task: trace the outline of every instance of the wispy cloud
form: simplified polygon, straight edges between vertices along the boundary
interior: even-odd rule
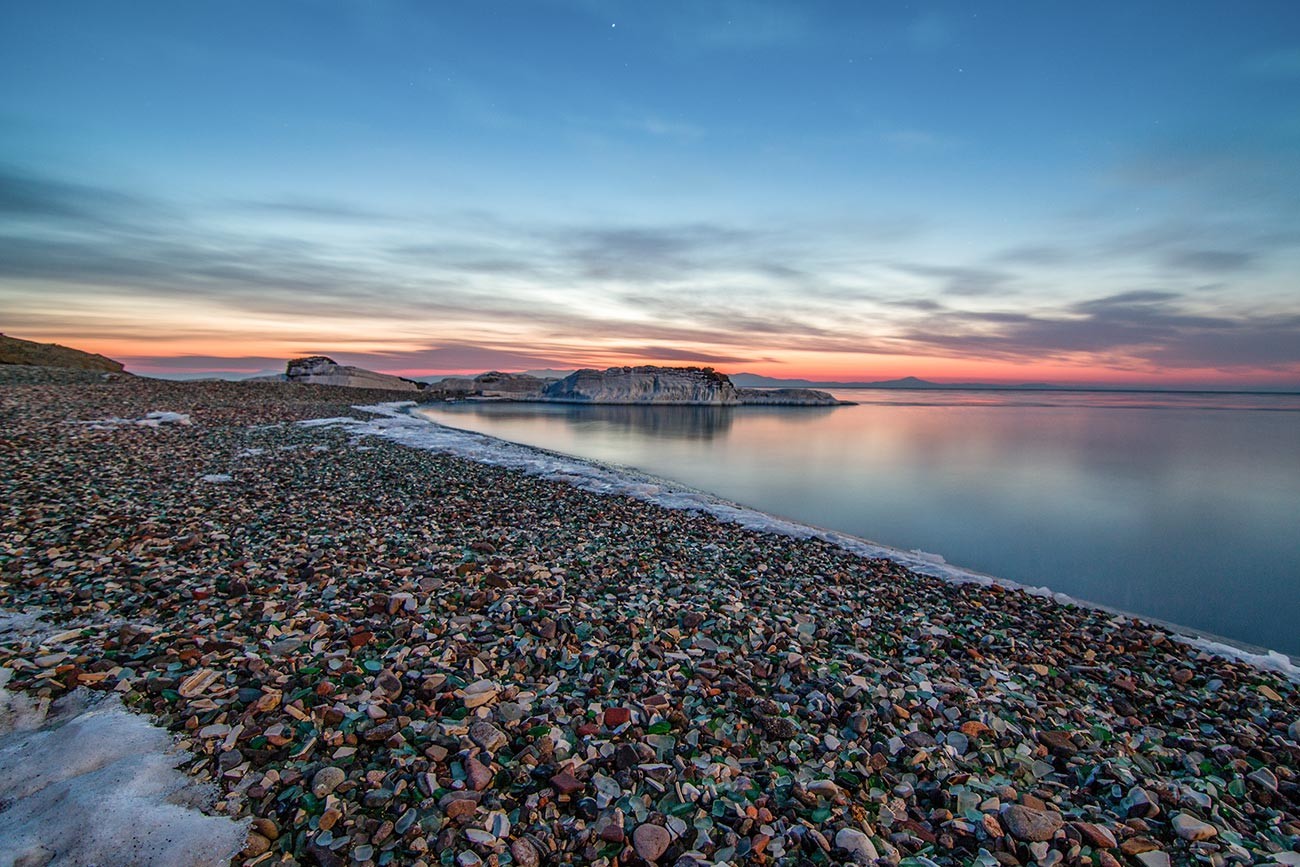
[[[938,315],[905,337],[912,343],[942,347],[943,351],[970,358],[1022,359],[1027,356],[1065,358],[1078,354],[1129,358],[1154,367],[1228,370],[1270,368],[1286,371],[1300,364],[1300,316],[1272,317],[1245,315],[1208,315],[1190,310],[1185,296],[1170,292],[1139,290],[1084,300],[1056,313],[997,312],[993,313],[950,312]]]
[[[1008,284],[1014,279],[1014,275],[1005,271],[976,267],[919,264],[915,263],[898,263],[892,266],[901,272],[921,277],[934,278],[942,282],[942,291],[946,294],[972,296],[1009,292]]]
[[[873,256],[860,248],[874,239],[868,222],[830,233],[804,225],[744,225],[722,222],[567,224],[512,220],[487,212],[410,217],[321,201],[292,199],[243,204],[239,221],[228,221],[230,201],[187,207],[10,169],[0,174],[0,293],[8,328],[48,334],[60,322],[82,334],[129,339],[139,347],[230,335],[230,328],[295,352],[330,352],[343,360],[389,370],[454,370],[589,365],[620,357],[714,364],[746,364],[791,353],[916,356],[1027,361],[1066,359],[1081,363],[1144,367],[1300,370],[1300,313],[1294,305],[1265,311],[1249,299],[1234,300],[1230,284],[1208,293],[1195,287],[1257,274],[1271,250],[1287,249],[1287,233],[1222,232],[1223,224],[1157,223],[1063,241],[1023,244],[968,264]],[[1103,256],[1139,259],[1170,280],[1115,292],[1093,288],[1062,298],[1037,290],[1030,274]],[[160,337],[157,324],[122,311],[148,301],[192,310]],[[221,322],[194,317],[197,309],[226,311]],[[242,363],[263,370],[269,356],[250,354]],[[368,224],[365,233],[351,231],[353,220]]]

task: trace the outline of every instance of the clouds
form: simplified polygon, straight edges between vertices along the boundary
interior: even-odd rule
[[[1080,354],[1111,359],[1111,363],[1178,369],[1258,369],[1291,370],[1300,366],[1300,316],[1269,317],[1240,313],[1207,314],[1194,310],[1192,299],[1171,291],[1137,290],[1080,301],[1057,313],[942,313],[928,320],[925,327],[908,335],[909,341],[943,348],[947,352],[973,358],[1067,358]]]
[[[870,372],[874,359],[907,357],[1034,362],[1053,360],[1118,370],[1300,371],[1300,304],[1262,307],[1248,295],[1235,296],[1232,280],[1268,273],[1269,257],[1291,248],[1288,234],[1221,230],[1225,224],[1160,222],[1066,239],[1025,242],[965,263],[889,256],[917,236],[891,232],[889,222],[858,221],[833,230],[796,221],[741,224],[709,219],[667,223],[526,221],[485,212],[418,215],[302,198],[181,205],[10,168],[0,174],[0,292],[10,330],[132,341],[140,364],[155,345],[180,356],[176,368],[239,363],[231,369],[265,370],[272,353],[194,353],[183,341],[240,340],[291,354],[320,350],[347,362],[400,371],[589,366],[634,360],[743,366],[824,355]],[[1045,270],[1067,274],[1099,258],[1143,263],[1146,280],[1092,279],[1047,292],[1040,276]],[[169,311],[165,337],[153,315],[127,315],[141,309]]]
[[[900,271],[917,276],[937,279],[941,284],[943,293],[951,295],[977,296],[998,293],[1006,294],[1009,290],[1008,284],[1015,278],[1007,272],[980,267],[928,265],[911,263],[900,263],[893,266]]]

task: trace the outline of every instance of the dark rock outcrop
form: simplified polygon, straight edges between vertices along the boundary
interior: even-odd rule
[[[29,341],[0,334],[0,364],[21,365],[118,373],[124,370],[123,364],[102,355],[84,352],[57,344]]]

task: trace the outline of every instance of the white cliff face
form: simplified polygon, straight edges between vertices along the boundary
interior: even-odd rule
[[[540,397],[543,401],[618,404],[715,405],[736,405],[741,403],[738,391],[726,376],[708,368],[669,368],[650,366],[615,367],[602,371],[591,369],[580,370],[547,386]]]
[[[340,365],[329,358],[322,355],[291,360],[287,366],[285,379],[289,382],[400,391],[419,391],[418,384],[395,376],[366,370],[361,368]]]

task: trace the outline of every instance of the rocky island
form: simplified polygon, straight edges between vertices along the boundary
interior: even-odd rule
[[[769,405],[796,406],[832,406],[846,404],[828,393],[806,388],[766,389],[736,387],[727,375],[706,367],[623,366],[604,369],[581,369],[561,379],[547,380],[527,375],[492,372],[473,378],[451,378],[432,384],[428,390],[446,399],[495,398],[520,401],[599,404],[705,406]]]

